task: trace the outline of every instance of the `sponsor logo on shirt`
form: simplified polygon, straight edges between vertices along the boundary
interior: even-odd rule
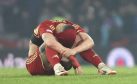
[[[48,29],[47,28],[46,32],[53,33],[52,30]]]

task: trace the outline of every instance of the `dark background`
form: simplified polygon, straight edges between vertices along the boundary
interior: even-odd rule
[[[27,57],[29,39],[34,28],[41,22],[45,19],[51,19],[52,17],[59,16],[65,17],[70,20],[76,23],[85,28],[85,29],[94,40],[95,42],[95,46],[94,48],[99,55],[101,55],[104,61],[106,61],[106,58],[110,50],[116,47],[124,47],[128,49],[133,55],[135,59],[136,62],[137,60],[137,56],[136,58],[137,52],[137,0],[0,0],[0,59],[5,59],[8,53],[13,53],[15,57],[23,57],[23,58]]]

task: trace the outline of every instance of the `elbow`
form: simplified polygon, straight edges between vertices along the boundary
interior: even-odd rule
[[[53,46],[53,42],[49,40],[46,40],[45,42],[46,46],[51,47]]]
[[[94,45],[94,42],[91,38],[90,43],[90,47],[91,49]]]

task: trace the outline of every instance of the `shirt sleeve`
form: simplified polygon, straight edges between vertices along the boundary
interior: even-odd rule
[[[54,28],[53,27],[55,26],[45,24],[41,24],[37,27],[39,27],[39,33],[41,37],[43,33],[49,33],[53,34],[53,30]]]
[[[85,32],[84,28],[83,28],[76,24],[71,25],[75,28],[77,34],[80,32]]]
[[[66,23],[71,25],[75,28],[76,32],[77,33],[81,32],[85,32],[84,28],[81,27],[77,24],[72,23],[74,22],[66,21]]]

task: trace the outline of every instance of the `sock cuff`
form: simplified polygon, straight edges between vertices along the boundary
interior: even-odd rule
[[[98,64],[98,69],[100,69],[105,66],[107,66],[102,62]]]

